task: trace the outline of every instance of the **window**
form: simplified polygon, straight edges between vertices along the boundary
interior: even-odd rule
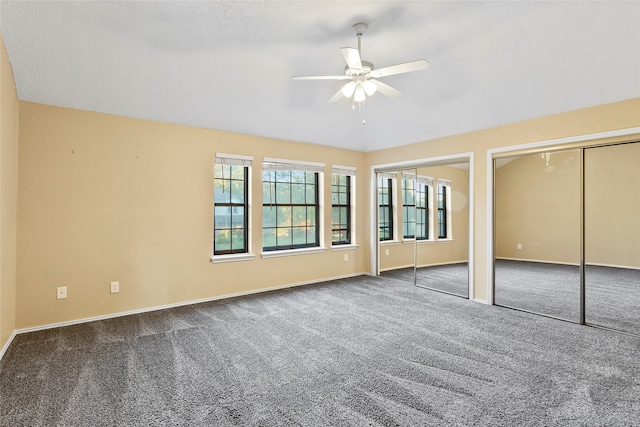
[[[442,180],[438,179],[438,215],[437,219],[438,233],[438,239],[451,239],[451,215],[450,211],[451,197],[451,182],[446,180]]]
[[[415,177],[410,175],[404,175],[402,181],[402,212],[403,234],[403,238],[416,238],[416,220]]]
[[[353,243],[352,234],[352,197],[353,191],[352,186],[355,180],[355,169],[344,167],[334,166],[332,169],[332,245],[345,245]]]
[[[432,185],[432,179],[418,176],[416,180],[416,240],[429,240],[431,235],[430,230],[430,188]]]
[[[314,164],[283,163],[279,161],[269,161],[265,159],[263,166],[263,251],[272,251],[303,248],[320,246],[320,205],[319,178],[324,165]]]
[[[378,174],[378,190],[379,212],[378,218],[379,228],[379,240],[384,241],[393,240],[393,205],[392,201],[393,197],[392,184],[392,178],[385,174]]]
[[[217,154],[214,175],[214,255],[223,255],[243,253],[249,253],[249,234],[248,230],[249,218],[249,172],[251,164],[251,157]]]
[[[430,235],[429,202],[430,193],[429,188],[432,184],[432,178],[418,176],[408,173],[403,173],[402,190],[403,216],[403,237],[409,239],[428,240]]]

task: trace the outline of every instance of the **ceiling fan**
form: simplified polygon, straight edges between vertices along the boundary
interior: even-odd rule
[[[361,59],[361,37],[368,27],[365,23],[357,23],[352,27],[358,38],[358,48],[343,47],[341,50],[347,64],[344,75],[332,76],[293,76],[292,80],[349,80],[328,102],[336,102],[345,97],[353,99],[352,109],[357,103],[362,114],[364,103],[367,98],[378,92],[392,98],[400,97],[403,93],[377,79],[384,77],[426,69],[429,65],[428,61],[421,59],[377,69],[369,62]]]

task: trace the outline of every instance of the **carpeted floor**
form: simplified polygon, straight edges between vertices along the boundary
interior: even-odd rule
[[[421,287],[447,292],[456,295],[468,298],[469,281],[468,276],[468,263],[461,263],[423,267],[417,268],[415,274],[415,284]],[[386,271],[381,274],[382,277],[406,281],[414,284],[414,269],[412,267]]]
[[[494,306],[488,306],[392,280],[364,276],[339,281],[18,335],[0,364],[0,424],[4,426],[230,426],[235,425],[266,426],[364,426],[572,426],[637,425],[640,417],[640,339]]]
[[[579,267],[555,264],[497,260],[495,272],[495,304],[522,309],[561,318],[575,322],[579,321],[580,284]],[[640,335],[640,270],[595,266],[587,266],[585,272],[585,318],[588,323]]]

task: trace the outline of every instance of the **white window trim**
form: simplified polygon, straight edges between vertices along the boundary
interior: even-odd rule
[[[233,262],[242,261],[246,261],[255,259],[255,255],[250,253],[241,253],[239,254],[235,254],[215,255],[211,257],[210,261],[215,264],[220,263]]]
[[[260,256],[264,259],[289,256],[319,253],[325,252],[328,250],[324,247],[320,246],[318,247],[313,247],[293,249],[280,250],[268,251],[263,251]]]

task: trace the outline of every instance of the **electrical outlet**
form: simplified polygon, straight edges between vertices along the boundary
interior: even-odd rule
[[[65,286],[60,286],[62,287],[57,287],[57,299],[66,299],[67,297],[67,287]]]
[[[110,283],[110,293],[118,293],[119,291],[119,282],[117,281],[115,281]]]
[[[346,252],[344,255],[344,261],[348,261],[348,255]]]
[[[517,249],[520,250],[522,249],[522,244],[520,243],[517,244]]]
[[[385,255],[388,256],[389,254],[389,249],[387,249],[389,248],[385,249]]]

